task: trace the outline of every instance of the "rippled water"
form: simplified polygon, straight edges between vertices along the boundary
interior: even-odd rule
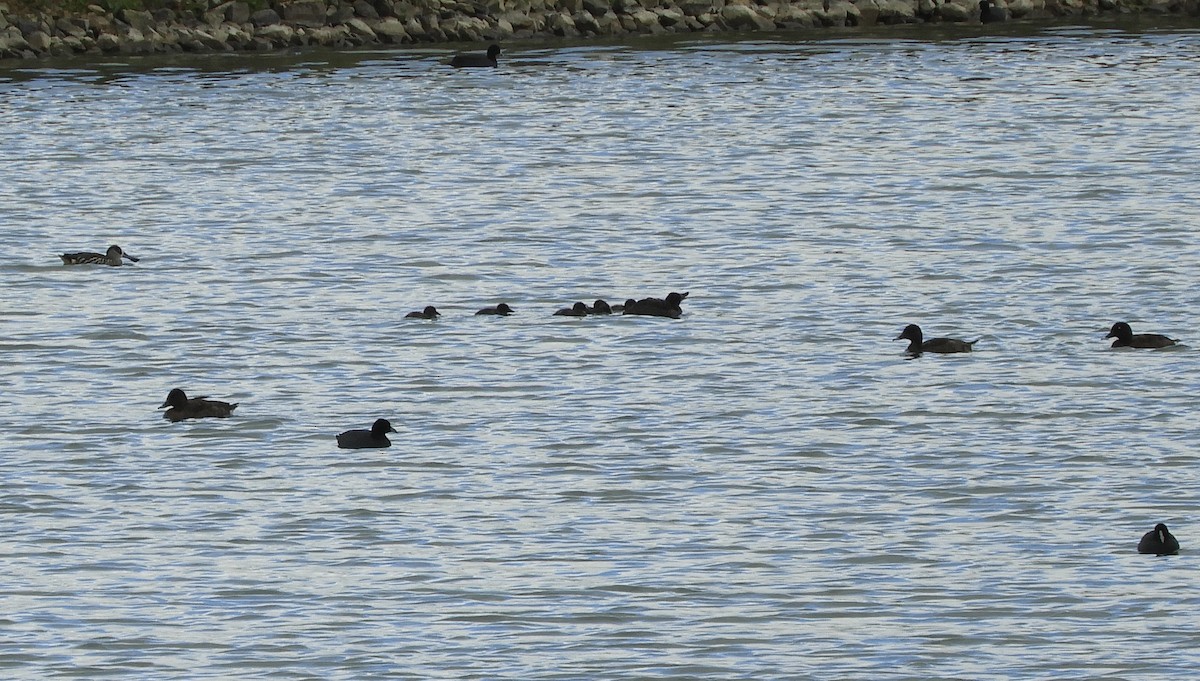
[[[1197,666],[1196,431],[1197,358],[1193,350],[1110,351],[1101,336],[1115,320],[1196,343],[1200,31],[1057,27],[995,35],[904,32],[572,46],[510,45],[501,69],[455,73],[435,50],[247,56],[36,66],[0,72],[0,219],[8,247],[0,265],[0,426],[3,430],[0,675],[10,678],[610,678],[1190,678]],[[690,290],[683,319],[552,317],[572,301],[662,294]],[[233,419],[167,424],[154,409],[172,386],[241,403]],[[894,335],[914,321],[931,334],[981,339],[974,354],[906,360]],[[333,435],[384,416],[400,430],[390,450],[338,451]],[[116,244],[143,260],[130,268],[62,267],[55,254]],[[1181,538],[1183,555],[1159,559],[1135,554],[1138,537],[1162,520]],[[510,318],[473,317],[474,310],[506,300],[519,311]],[[429,303],[445,313],[436,323],[401,319]]]

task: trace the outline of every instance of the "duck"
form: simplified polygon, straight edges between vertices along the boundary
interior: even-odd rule
[[[64,253],[59,256],[64,265],[100,264],[112,266],[120,266],[124,264],[122,258],[138,263],[140,259],[126,253],[117,245],[110,245],[104,254],[93,252],[86,252]]]
[[[622,314],[629,315],[642,315],[666,317],[677,319],[682,316],[681,302],[688,297],[689,293],[670,292],[665,299],[653,298],[645,298],[638,300],[628,299],[624,305]]]
[[[477,315],[490,315],[507,316],[516,311],[506,303],[501,303],[495,306],[482,308],[475,313]]]
[[[407,314],[405,318],[423,319],[432,320],[436,319],[441,315],[434,306],[430,305],[419,311],[413,311]]]
[[[1008,9],[997,6],[992,0],[979,0],[980,16],[981,23],[1001,23],[1007,21],[1009,17]]]
[[[1129,324],[1125,322],[1118,322],[1113,324],[1105,338],[1117,338],[1109,347],[1116,348],[1124,347],[1139,348],[1162,348],[1176,345],[1179,341],[1160,334],[1134,334]]]
[[[906,339],[911,341],[905,352],[917,356],[923,352],[942,353],[940,354],[973,352],[973,346],[979,339],[970,342],[949,338],[933,338],[924,342],[922,329],[917,324],[909,324],[904,329],[894,340]]]
[[[562,308],[553,313],[553,316],[560,316],[583,317],[588,315],[588,308],[586,304],[580,301],[575,303],[571,308]]]
[[[392,446],[386,434],[397,432],[387,419],[380,418],[375,421],[370,429],[358,429],[345,431],[336,436],[338,447],[344,449],[385,448]]]
[[[457,54],[450,60],[449,65],[456,68],[473,67],[498,67],[498,57],[501,52],[500,46],[496,44],[491,44],[487,49],[486,54],[479,54],[475,53],[465,54]]]
[[[597,299],[594,303],[592,307],[587,310],[590,315],[609,315],[613,314],[613,309],[604,299]]]
[[[230,416],[239,404],[208,399],[204,396],[189,399],[181,388],[174,388],[169,393],[165,401],[159,408],[171,407],[163,414],[163,418],[172,422],[176,422],[188,419],[213,417],[218,418],[225,418]]]
[[[1141,539],[1137,549],[1139,554],[1154,554],[1158,556],[1171,555],[1177,555],[1180,547],[1178,541],[1170,532],[1165,524],[1159,522],[1151,532],[1146,533]]]

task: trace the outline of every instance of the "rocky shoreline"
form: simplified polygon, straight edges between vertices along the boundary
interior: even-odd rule
[[[204,0],[191,4],[167,0],[158,9],[110,9],[111,0],[104,5],[92,4],[77,12],[65,8],[12,9],[0,3],[0,59],[33,59],[50,56],[270,50],[301,46],[348,47],[421,43],[496,41],[542,37],[576,37],[724,31],[761,31],[909,23],[979,23],[982,17],[978,0],[473,0],[226,0]],[[1030,20],[1111,14],[1200,15],[1200,0],[995,0],[1007,19]]]

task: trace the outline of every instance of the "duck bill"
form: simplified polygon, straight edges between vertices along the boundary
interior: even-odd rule
[[[122,256],[123,257],[133,262],[139,262],[140,259],[131,255],[127,253],[123,253]]]
[[[168,401],[164,401],[164,403],[157,408],[160,409],[165,408],[169,406],[170,406]]]

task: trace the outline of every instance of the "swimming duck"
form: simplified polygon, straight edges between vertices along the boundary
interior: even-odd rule
[[[391,447],[391,443],[385,434],[397,432],[391,425],[389,421],[381,418],[376,420],[369,430],[359,429],[346,431],[336,436],[338,447],[344,449],[381,448]]]
[[[688,297],[689,293],[670,292],[665,299],[653,298],[646,298],[638,300],[628,299],[623,307],[622,314],[629,315],[642,315],[668,317],[677,319],[682,316],[681,302]]]
[[[1123,347],[1142,348],[1162,348],[1176,345],[1179,341],[1160,334],[1133,334],[1130,325],[1124,322],[1118,322],[1113,324],[1105,338],[1117,338],[1110,347],[1115,348]]]
[[[438,318],[440,314],[434,306],[430,305],[419,311],[414,311],[407,314],[404,318],[409,318],[433,320]]]
[[[997,6],[992,0],[979,0],[980,16],[981,23],[1001,23],[1007,21],[1009,17],[1008,9]]]
[[[612,307],[603,299],[597,299],[594,303],[592,307],[587,310],[590,315],[609,315],[613,313]]]
[[[576,302],[571,308],[563,308],[553,313],[553,316],[560,316],[583,317],[588,315],[588,308],[586,304],[582,302]]]
[[[498,64],[498,57],[501,52],[500,45],[493,44],[488,47],[486,54],[459,54],[454,56],[449,63],[453,67],[457,68],[470,67],[496,67]]]
[[[1138,545],[1138,554],[1154,554],[1159,556],[1179,554],[1179,542],[1169,531],[1165,524],[1160,523],[1155,526],[1154,530],[1145,534],[1141,539]]]
[[[223,418],[229,417],[238,404],[208,399],[204,396],[189,399],[182,389],[174,388],[169,393],[165,401],[159,408],[172,407],[163,413],[163,418],[173,422],[189,419],[210,417]]]
[[[127,254],[117,245],[110,245],[105,254],[90,252],[65,253],[59,256],[64,265],[99,264],[114,266],[123,266],[122,257],[133,262],[138,262],[139,258]]]
[[[979,339],[970,342],[948,338],[934,338],[923,342],[923,333],[919,326],[914,324],[909,324],[904,329],[894,340],[906,339],[911,341],[905,352],[914,355],[918,355],[924,352],[943,353],[941,354],[972,352],[973,346]]]
[[[492,315],[507,316],[516,311],[505,303],[501,303],[493,307],[486,307],[476,312],[475,315]]]

